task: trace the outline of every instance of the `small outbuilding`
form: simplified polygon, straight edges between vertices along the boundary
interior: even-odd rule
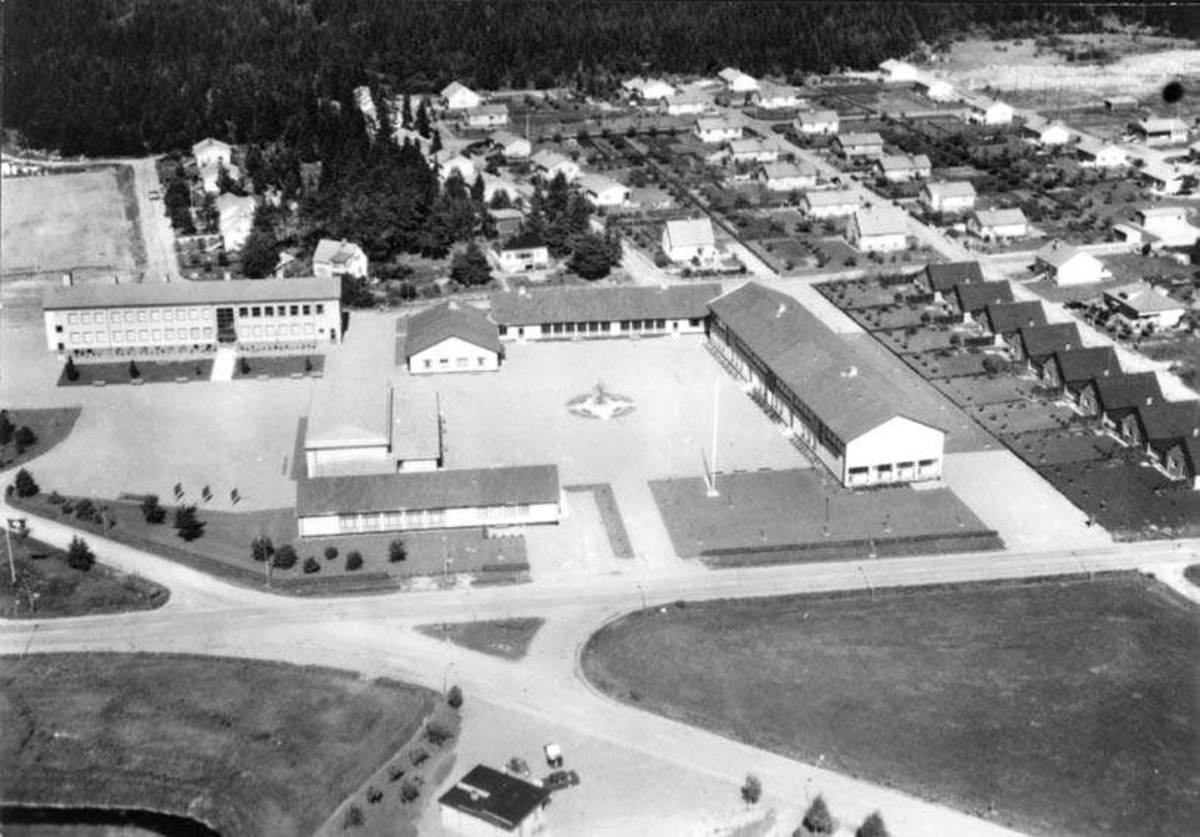
[[[471,306],[453,301],[447,301],[417,314],[408,319],[405,340],[405,360],[410,374],[454,373],[495,371],[500,368],[503,355],[496,324],[483,312]]]

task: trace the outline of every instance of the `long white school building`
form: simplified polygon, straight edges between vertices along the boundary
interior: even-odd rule
[[[47,347],[59,355],[92,356],[130,356],[211,352],[220,344],[308,351],[322,344],[338,341],[341,329],[340,280],[333,278],[301,278],[226,281],[65,285],[47,288],[42,298]]]

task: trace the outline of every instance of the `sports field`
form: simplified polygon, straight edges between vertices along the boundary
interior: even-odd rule
[[[998,820],[1030,834],[1182,837],[1193,833],[1200,811],[1194,780],[1200,743],[1195,655],[1200,643],[1200,611],[1154,582],[1126,576],[1083,582],[920,591],[704,603],[639,612],[605,627],[589,641],[582,664],[591,681],[618,699],[786,754],[816,762]]]

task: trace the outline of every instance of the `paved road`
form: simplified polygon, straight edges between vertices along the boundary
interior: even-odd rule
[[[175,240],[174,233],[166,214],[162,197],[162,187],[157,173],[156,158],[148,157],[124,161],[133,168],[135,176],[135,187],[139,209],[140,227],[145,249],[146,264],[143,273],[143,281],[164,282],[179,278],[178,264],[175,253]],[[160,195],[155,199],[150,198],[151,194]]]

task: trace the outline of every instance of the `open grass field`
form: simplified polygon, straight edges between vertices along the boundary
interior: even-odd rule
[[[5,543],[0,540],[0,570],[6,577],[0,585],[0,617],[34,619],[114,613],[152,609],[163,606],[169,598],[169,590],[150,581],[113,570],[101,564],[96,564],[86,572],[69,567],[62,551],[31,538],[15,538],[11,540],[17,580],[15,585],[8,584],[9,562]]]
[[[32,409],[19,409],[7,410],[8,419],[15,428],[28,427],[34,433],[36,440],[32,446],[19,451],[14,439],[0,446],[0,469],[13,468],[39,456],[54,447],[69,435],[80,413],[79,407]]]
[[[5,798],[8,802],[147,808],[184,815],[207,823],[223,834],[288,835],[313,833],[351,793],[412,738],[435,704],[433,692],[401,683],[361,680],[345,672],[242,660],[171,655],[93,654],[55,654],[5,658],[0,669],[0,689],[7,721],[0,730],[0,762],[6,765]]]
[[[821,471],[810,469],[717,475],[718,498],[707,498],[702,478],[651,482],[651,489],[677,553],[682,556],[774,550],[783,547],[810,545],[825,548],[848,542],[857,545],[872,540],[881,542],[940,536],[959,537],[989,529],[947,488],[916,490],[908,487],[888,488],[854,492],[840,488]],[[853,554],[864,554],[860,547]]]
[[[474,622],[444,623],[418,626],[417,630],[429,636],[447,641],[466,648],[510,660],[518,660],[524,657],[537,632],[545,622],[540,618],[515,618],[509,619]]]
[[[1200,638],[1200,613],[1172,592],[1135,576],[1084,582],[921,591],[709,603],[639,612],[607,626],[591,638],[583,656],[584,671],[598,688],[638,706],[777,751],[895,787],[996,819],[1031,834],[1079,837],[1182,837],[1193,833],[1200,810],[1194,787],[1197,735],[1195,655]]]

